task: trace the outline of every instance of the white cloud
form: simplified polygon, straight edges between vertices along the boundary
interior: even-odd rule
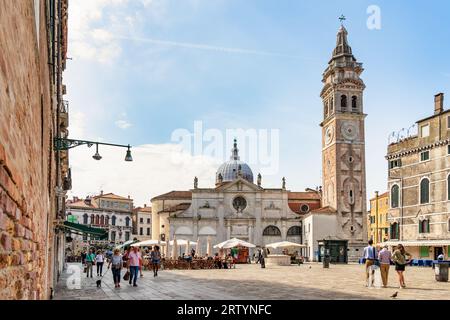
[[[120,129],[124,129],[124,130],[132,126],[132,124],[125,120],[119,120],[115,122],[116,126],[120,128]]]
[[[193,188],[193,180],[196,175],[199,180],[199,187],[214,187],[217,164],[217,160],[203,156],[192,156],[183,152],[181,146],[174,144],[164,144],[162,145],[144,145],[132,148],[133,162],[124,162],[126,149],[114,147],[99,146],[99,152],[103,159],[99,161],[92,159],[95,149],[82,146],[71,150],[70,161],[73,166],[72,170],[73,188],[69,196],[84,197],[89,194],[97,194],[102,190],[106,192],[111,192],[124,196],[130,195],[133,199],[136,206],[141,206],[145,203],[149,204],[152,197],[174,190],[188,190]]]
[[[132,3],[134,5],[141,4],[145,10],[145,14],[155,21],[164,21],[163,17],[166,13],[165,8],[166,1],[158,0],[149,1],[143,0],[139,2],[127,0],[79,0],[71,2],[69,9],[69,54],[75,58],[91,60],[99,62],[103,64],[113,64],[117,58],[119,58],[122,52],[121,40],[112,38],[111,34],[129,34],[133,35],[140,24],[144,24],[146,19],[141,17],[142,13],[133,6],[126,6]]]

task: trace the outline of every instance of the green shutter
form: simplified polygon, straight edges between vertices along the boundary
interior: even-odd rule
[[[429,247],[427,246],[420,246],[420,257],[428,257],[429,255]]]
[[[422,221],[419,221],[419,225],[418,223],[419,227],[419,233],[423,233],[422,226]]]

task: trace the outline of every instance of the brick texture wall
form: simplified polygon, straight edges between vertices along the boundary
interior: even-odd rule
[[[35,12],[32,0],[16,0],[12,1],[0,1],[0,185],[0,299],[49,299],[53,278],[53,241],[52,226],[55,209],[55,198],[54,191],[56,172],[55,156],[52,150],[52,142],[56,119],[56,103],[52,97],[53,88],[51,84],[46,26],[45,2],[41,1],[39,34],[40,46],[37,42]]]

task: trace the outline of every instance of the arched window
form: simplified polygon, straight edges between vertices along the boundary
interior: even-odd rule
[[[111,221],[112,219],[112,223],[111,223],[114,227],[116,224],[116,217],[114,216],[113,215]]]
[[[425,178],[421,180],[420,185],[420,203],[423,204],[429,203],[429,184],[429,179],[427,178]]]
[[[89,215],[85,214],[83,216],[83,224],[88,224],[88,216]]]
[[[299,226],[294,226],[290,228],[289,227],[287,234],[289,236],[296,236],[301,235],[301,227]]]
[[[334,98],[331,98],[330,101],[330,108],[329,106],[330,113],[331,115],[334,111]]]
[[[105,225],[109,225],[109,216],[106,216],[105,219]]]
[[[391,208],[398,208],[399,206],[399,186],[397,185],[393,185],[391,189]]]
[[[395,222],[391,224],[390,229],[390,238],[393,239],[399,239],[399,224],[396,222]]]
[[[326,101],[324,104],[324,114],[326,118],[328,115],[328,104]]]
[[[354,194],[352,189],[350,189],[349,192],[349,202],[350,204],[354,204],[355,203],[354,198]]]
[[[95,224],[98,225],[99,225],[99,215],[96,215],[95,220]]]
[[[281,232],[278,227],[274,226],[269,226],[265,228],[263,232],[263,236],[281,236]]]
[[[352,96],[352,111],[356,111],[358,109],[357,104],[357,98],[356,96]]]
[[[95,224],[95,218],[94,214],[91,214],[90,224]]]
[[[430,221],[429,219],[425,219],[421,221],[419,221],[419,233],[429,233],[430,231]]]
[[[125,224],[128,228],[130,223],[130,218],[128,217],[127,216],[125,220]]]
[[[346,111],[347,109],[347,96],[345,95],[341,95],[341,111]]]
[[[100,218],[100,225],[104,225],[105,224],[105,220],[103,214]]]

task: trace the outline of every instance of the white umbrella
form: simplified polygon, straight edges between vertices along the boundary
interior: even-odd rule
[[[276,249],[278,248],[295,247],[300,247],[304,248],[307,247],[306,245],[302,244],[295,243],[287,241],[280,241],[282,242],[278,242],[265,245],[265,247],[268,247]]]
[[[177,259],[178,258],[177,247],[178,247],[177,242],[176,236],[174,236],[173,240],[168,243],[171,243],[172,247],[172,257],[173,259]]]
[[[166,244],[166,242],[158,240],[147,240],[139,242],[138,242],[131,245],[132,246],[155,246],[153,245],[165,246]]]
[[[253,248],[257,246],[251,243],[235,238],[232,239],[228,240],[218,244],[213,247],[216,248],[222,248],[226,249],[227,248],[231,248],[239,246]]]
[[[196,251],[196,255],[199,257],[201,257],[201,251],[200,238],[198,238],[197,241]]]
[[[208,236],[207,241],[207,256],[212,256],[212,251],[211,238],[212,237]]]
[[[190,245],[195,245],[193,246],[197,245],[197,242],[181,239],[176,239],[177,245],[180,246],[185,245],[189,242]],[[168,242],[170,243],[168,244],[173,245],[174,240],[172,240]]]

